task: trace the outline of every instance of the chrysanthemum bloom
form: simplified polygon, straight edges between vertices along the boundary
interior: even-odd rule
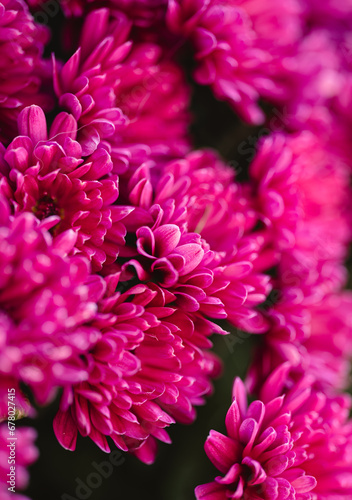
[[[292,364],[291,376],[293,381],[303,374],[311,374],[316,378],[314,387],[328,393],[334,393],[347,389],[350,384],[350,361],[352,357],[352,324],[350,314],[352,303],[352,297],[350,292],[346,291],[325,295],[305,296],[301,289],[293,287],[288,287],[281,292],[280,300],[267,312],[270,327],[258,348],[250,370],[251,389],[256,390],[262,382],[277,366],[286,361]]]
[[[241,117],[253,123],[261,123],[265,117],[257,104],[258,99],[262,97],[272,100],[287,98],[285,87],[282,83],[283,77],[282,59],[288,56],[302,33],[301,4],[295,0],[274,5],[263,0],[250,1],[212,0],[190,0],[186,1],[172,0],[169,4],[167,18],[170,29],[191,40],[195,50],[195,59],[200,63],[194,75],[197,82],[211,86],[217,98],[229,101]]]
[[[279,287],[323,287],[325,292],[337,289],[337,285],[344,284],[345,272],[343,265],[351,235],[350,187],[349,182],[350,170],[348,166],[313,134],[306,132],[291,136],[280,134],[274,134],[261,142],[258,152],[250,168],[250,176],[254,190],[253,198],[256,202],[255,208],[261,215],[267,229],[265,233],[275,247],[282,252],[279,267],[278,279]]]
[[[34,444],[36,437],[36,433],[33,428],[23,427],[16,427],[15,434],[15,458],[13,463],[9,463],[10,449],[8,446],[11,442],[7,422],[0,425],[0,494],[2,500],[28,500],[28,498],[16,492],[25,489],[28,484],[29,476],[26,468],[37,460],[39,454],[37,449]],[[15,467],[15,473],[12,477],[16,477],[14,481],[15,485],[12,491],[8,491],[11,486],[11,477],[9,475],[11,471],[11,466]]]
[[[257,384],[282,362],[288,360],[295,365],[296,373],[309,372],[317,376],[317,384],[325,390],[334,386],[336,391],[347,386],[348,359],[350,355],[349,340],[351,328],[347,313],[350,302],[349,296],[339,291],[346,280],[346,271],[343,265],[351,232],[349,168],[311,133],[302,133],[291,137],[275,134],[262,142],[250,171],[255,189],[253,198],[266,226],[264,232],[272,243],[281,252],[275,284],[276,300],[267,306],[267,316],[271,325],[252,366],[252,375]],[[323,314],[324,321],[319,320]],[[345,343],[345,354],[342,347]]]
[[[121,279],[128,281],[138,278],[141,282],[151,280],[176,294],[181,306],[191,311],[198,310],[209,317],[220,318],[227,316],[233,324],[252,332],[263,332],[266,326],[255,306],[264,301],[270,290],[269,278],[261,273],[262,269],[269,269],[272,265],[271,255],[265,256],[265,239],[251,233],[257,221],[255,213],[230,172],[213,153],[198,151],[165,166],[160,175],[154,178],[152,166],[143,165],[132,176],[126,190],[122,195],[127,197],[125,205],[136,208],[123,220],[127,230],[126,245],[119,249],[119,258],[113,268],[121,272]],[[198,283],[199,272],[208,276],[202,284]],[[223,228],[229,229],[224,233]]]
[[[137,285],[122,293],[116,290],[124,289],[124,283],[119,283],[118,276],[111,275],[106,279],[108,292],[99,303],[99,311],[93,323],[103,334],[93,350],[86,357],[86,364],[91,373],[88,380],[64,391],[61,408],[54,422],[54,429],[59,442],[66,448],[74,450],[78,431],[84,436],[89,436],[103,451],[110,451],[107,436],[122,450],[135,452],[140,459],[147,463],[153,462],[156,454],[156,438],[165,442],[171,442],[165,428],[176,421],[190,424],[195,418],[194,406],[204,403],[204,397],[212,390],[210,379],[219,372],[219,361],[208,351],[212,344],[207,337],[216,330],[219,334],[222,330],[197,313],[188,313],[177,308],[175,295],[151,283]]]
[[[301,21],[304,25],[302,36],[292,47],[291,53],[282,60],[282,83],[286,88],[286,99],[275,102],[280,109],[281,125],[292,130],[312,130],[331,145],[342,150],[348,149],[349,116],[351,104],[350,91],[351,84],[352,40],[351,34],[352,24],[352,4],[350,0],[343,2],[336,0],[329,0],[322,2],[315,0],[307,0],[301,3],[304,14]],[[346,154],[349,159],[351,154],[350,148]],[[333,136],[335,141],[330,141]]]
[[[43,76],[48,77],[49,73],[47,65],[42,58],[45,43],[48,41],[49,35],[47,28],[35,22],[23,0],[3,0],[1,5],[0,18],[0,51],[1,55],[0,64],[0,138],[5,141],[13,139],[16,134],[16,122],[18,114],[24,106],[31,104],[49,105],[48,97],[39,92]]]
[[[312,391],[309,378],[303,378],[289,390],[284,390],[284,384],[289,365],[281,365],[267,380],[262,388],[260,400],[256,400],[247,407],[247,393],[240,379],[235,380],[233,394],[233,402],[226,416],[227,436],[215,431],[211,431],[205,445],[206,454],[223,475],[215,478],[214,482],[198,486],[195,491],[198,500],[246,499],[251,500],[316,500],[346,498],[352,494],[352,474],[351,455],[352,425],[348,418],[350,400],[346,397],[341,397],[330,400],[322,393]]]
[[[163,56],[161,47],[150,43],[133,43],[129,37],[132,24],[122,12],[100,9],[87,14],[81,34],[79,49],[61,69],[55,62],[54,83],[60,106],[71,113],[78,122],[79,130],[78,139],[85,155],[93,153],[100,140],[107,144],[114,163],[115,172],[121,173],[127,170],[130,158],[139,166],[148,156],[159,157],[181,157],[189,148],[187,134],[189,116],[186,110],[189,99],[189,93],[179,67]]]
[[[18,383],[22,382],[29,386],[38,402],[42,404],[47,403],[54,394],[57,387],[87,379],[87,368],[80,357],[96,342],[100,335],[98,331],[84,325],[94,316],[96,309],[96,297],[102,285],[99,276],[89,280],[89,265],[85,259],[78,257],[67,257],[75,243],[76,235],[71,229],[52,239],[48,230],[55,224],[56,216],[41,222],[32,214],[26,212],[13,217],[6,199],[1,196],[0,245],[0,302],[1,344],[0,365],[1,415],[6,415],[7,388],[14,387],[18,392],[17,396],[23,413],[27,410],[18,388]]]
[[[325,2],[319,2],[315,0],[307,0],[307,35],[301,44],[296,58],[292,60],[293,65],[297,65],[296,76],[292,78],[292,97],[286,108],[293,119],[287,120],[297,128],[315,128],[325,139],[344,153],[349,164],[351,153],[350,140],[352,91],[352,2],[348,0],[344,2],[329,0]]]
[[[325,391],[330,390],[330,391],[347,390],[350,385],[350,362],[352,358],[352,321],[351,317],[352,301],[352,296],[350,290],[338,293],[329,295],[322,301],[310,309],[310,330],[307,338],[300,349],[301,359],[300,372],[313,374],[316,380],[316,384]]]
[[[311,30],[312,19],[307,22],[307,35],[302,38],[290,57],[285,62],[286,72],[283,76],[287,85],[289,98],[281,102],[283,120],[283,125],[292,130],[303,130],[308,129],[318,133],[320,137],[329,143],[333,134],[336,138],[330,146],[345,148],[344,141],[347,137],[340,137],[343,132],[345,119],[341,120],[341,112],[337,109],[340,105],[346,113],[348,109],[346,102],[346,91],[350,78],[351,68],[347,68],[344,53],[347,42],[344,37],[347,32],[340,29],[328,29],[318,26]]]
[[[127,232],[125,245],[121,246],[116,263],[102,267],[107,285],[107,292],[98,303],[99,311],[92,325],[104,334],[87,358],[90,375],[88,380],[65,391],[60,411],[55,420],[55,433],[63,446],[70,449],[75,447],[77,432],[89,436],[105,451],[109,451],[108,435],[121,450],[132,451],[142,460],[149,463],[154,460],[156,449],[155,438],[169,442],[165,428],[173,422],[191,423],[195,417],[195,406],[200,404],[211,389],[210,379],[218,372],[218,363],[209,351],[211,344],[208,338],[211,333],[225,333],[211,319],[227,318],[234,324],[251,332],[264,332],[267,325],[255,306],[264,300],[270,290],[269,278],[256,269],[255,262],[260,256],[262,243],[249,232],[256,222],[248,201],[233,180],[233,173],[211,152],[196,151],[182,160],[169,163],[159,175],[147,164],[138,168],[120,194],[127,207],[135,208],[124,220]],[[209,237],[209,243],[202,238],[203,233]],[[224,234],[222,227],[230,228]]]
[[[104,149],[99,147],[88,157],[82,158],[82,148],[76,140],[77,132],[77,124],[72,115],[62,112],[55,118],[48,134],[44,113],[38,106],[31,106],[23,110],[19,117],[19,134],[1,155],[2,161],[0,168],[8,182],[9,197],[16,213],[27,211],[34,213],[39,220],[56,215],[57,222],[51,230],[55,236],[71,228],[78,234],[73,252],[80,252],[92,262],[93,271],[100,269],[105,262],[110,263],[115,261],[119,247],[124,241],[125,229],[120,220],[131,210],[112,205],[118,197],[118,180],[116,175],[110,175],[113,167],[109,153]]]

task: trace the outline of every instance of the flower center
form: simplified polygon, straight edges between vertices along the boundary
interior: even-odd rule
[[[54,215],[60,215],[59,210],[59,209],[56,204],[56,203],[49,195],[45,195],[45,196],[41,198],[33,209],[34,214],[35,213],[36,217],[40,219],[41,220]]]

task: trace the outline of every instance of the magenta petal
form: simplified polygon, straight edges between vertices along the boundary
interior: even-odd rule
[[[22,135],[30,137],[35,145],[41,140],[45,141],[47,138],[47,128],[45,115],[42,109],[39,106],[33,105],[23,109],[18,118],[18,126],[20,135]]]
[[[79,119],[82,113],[82,106],[79,100],[74,94],[70,93],[66,93],[61,96],[59,100],[59,103],[61,107],[68,109],[77,121]]]
[[[209,458],[213,463],[222,473],[226,473],[234,463],[238,460],[240,445],[233,440],[216,431],[211,430],[204,447],[207,454]]]
[[[268,474],[269,475],[273,477],[280,475],[287,467],[289,462],[288,459],[285,455],[279,455],[267,461],[265,468]]]
[[[155,240],[154,235],[152,231],[149,227],[145,226],[138,229],[136,234],[137,236],[137,248],[140,254],[150,258],[154,257],[155,251]]]
[[[189,243],[189,244],[181,245],[175,249],[174,253],[181,255],[184,259],[184,263],[182,268],[179,272],[180,276],[183,276],[189,273],[199,265],[202,260],[204,253],[204,251],[199,244]]]
[[[245,457],[242,461],[242,463],[251,469],[251,475],[248,480],[248,485],[253,485],[260,484],[264,482],[267,476],[260,463],[250,457]]]
[[[178,226],[171,224],[166,224],[159,227],[154,231],[155,243],[155,252],[158,257],[163,257],[167,255],[173,251],[179,243],[181,236],[181,232]]]
[[[241,476],[238,482],[237,487],[234,493],[230,494],[230,498],[239,500],[243,498],[244,488],[245,485],[244,480]]]
[[[267,477],[267,478],[263,484],[262,483],[263,492],[265,496],[264,498],[272,500],[279,500],[278,493],[279,495],[279,486],[277,482],[274,478],[270,477]]]
[[[195,495],[197,500],[226,500],[226,491],[225,487],[216,482],[212,482],[206,484],[200,485],[195,488]]]
[[[241,416],[242,420],[246,414],[247,408],[247,395],[245,387],[242,381],[239,377],[236,377],[234,381],[232,392],[232,398],[236,400],[240,411]]]
[[[65,411],[59,410],[55,417],[53,421],[53,427],[55,435],[59,442],[64,448],[72,451],[75,450],[77,438],[77,427],[71,416],[70,411]]]
[[[261,391],[261,399],[264,403],[268,402],[273,399],[280,395],[283,387],[286,380],[287,374],[291,367],[290,363],[283,363],[276,369],[272,373],[265,382]]]
[[[63,84],[63,89],[69,88],[72,82],[77,75],[77,71],[79,67],[81,56],[81,48],[79,48],[71,57],[62,68],[60,78],[60,83]]]
[[[252,450],[251,455],[254,459],[260,456],[275,440],[277,436],[277,433],[274,428],[270,427],[266,429],[263,432],[257,439],[258,444],[255,445]]]
[[[99,431],[93,427],[92,426],[91,432],[89,436],[97,445],[101,450],[107,453],[110,452],[110,448],[107,441],[106,437]]]
[[[237,401],[235,399],[231,405],[229,410],[228,411],[226,416],[226,420],[225,420],[227,432],[231,438],[239,440],[239,428],[241,424],[241,417]]]
[[[177,282],[179,276],[177,272],[169,260],[165,258],[161,258],[163,259],[158,259],[152,264],[151,268],[153,272],[157,273],[157,279],[159,283],[166,287],[174,286]]]
[[[263,420],[265,413],[265,406],[262,401],[256,401],[252,402],[248,408],[246,416],[248,418],[253,418],[258,424],[260,426]]]
[[[246,418],[242,423],[239,430],[239,436],[240,440],[246,447],[244,453],[248,453],[251,449],[259,429],[258,423],[254,419],[250,418]]]
[[[227,278],[231,278],[232,280],[236,279],[240,279],[247,275],[251,272],[253,268],[253,264],[249,262],[244,261],[242,262],[237,262],[233,264],[228,265],[225,270],[223,275]]]
[[[216,48],[217,42],[216,37],[209,31],[203,28],[196,28],[194,35],[194,39],[196,46],[201,47],[198,53],[197,52],[197,57],[205,57]]]
[[[295,480],[291,483],[297,493],[306,493],[310,491],[315,488],[317,484],[317,480],[314,477],[310,476],[306,476],[304,475]]]
[[[75,119],[72,115],[65,112],[60,112],[55,118],[50,129],[50,139],[62,145],[63,145],[66,137],[70,137],[72,139],[76,139],[77,131],[77,123]]]
[[[229,470],[225,476],[226,477],[220,477],[220,476],[215,479],[217,483],[222,484],[230,484],[234,483],[239,479],[242,469],[241,465],[237,463],[235,463]]]
[[[143,463],[148,464],[152,464],[155,460],[156,455],[157,451],[157,445],[156,441],[153,437],[149,437],[142,445],[141,447],[137,449],[134,453]]]

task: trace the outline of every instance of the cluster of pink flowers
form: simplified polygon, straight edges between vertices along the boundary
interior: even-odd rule
[[[38,449],[34,446],[34,441],[36,437],[36,433],[32,428],[22,427],[16,431],[16,441],[12,440],[8,441],[8,426],[3,423],[0,426],[0,494],[2,500],[29,500],[29,498],[17,493],[17,489],[25,489],[29,481],[29,475],[27,469],[38,457]],[[14,452],[12,455],[10,449]],[[14,470],[14,473],[9,472]]]
[[[0,12],[0,421],[6,420],[8,389],[16,390],[16,417],[35,416],[34,406],[52,403],[62,390],[53,428],[59,444],[74,451],[78,435],[87,436],[107,453],[113,445],[150,465],[156,458],[158,441],[171,442],[167,429],[172,423],[193,423],[197,409],[213,391],[212,379],[221,373],[221,361],[212,351],[211,335],[243,331],[258,339],[245,383],[235,378],[232,403],[226,417],[227,436],[212,430],[205,444],[206,453],[222,475],[194,490],[197,500],[334,500],[352,497],[352,423],[348,415],[352,405],[348,393],[352,353],[352,293],[346,289],[348,277],[345,265],[352,236],[351,188],[352,58],[352,2],[295,0],[278,3],[259,0],[106,0],[63,0],[60,4],[65,48],[50,57],[50,29],[37,21],[42,2],[35,0],[2,0]],[[258,141],[256,153],[242,182],[215,150],[192,147],[191,85],[183,58],[185,48],[193,53],[195,83],[209,86],[215,97],[229,103],[233,114],[252,125],[270,122],[270,134]],[[19,489],[27,483],[24,468],[36,458],[31,429],[18,428]],[[7,498],[6,461],[0,449],[0,496]],[[0,445],[6,443],[6,423],[0,427]],[[280,123],[272,119],[275,110],[281,115]],[[258,398],[247,405],[247,394]]]

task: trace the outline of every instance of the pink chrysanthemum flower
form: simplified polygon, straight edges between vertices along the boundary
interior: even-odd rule
[[[195,489],[197,500],[247,499],[252,500],[322,500],[340,498],[346,498],[352,494],[351,436],[352,424],[348,419],[350,404],[349,399],[341,397],[330,400],[322,393],[312,391],[309,378],[303,378],[290,389],[285,391],[283,386],[289,365],[282,365],[266,380],[259,399],[247,406],[247,393],[240,379],[235,380],[233,394],[233,402],[226,416],[227,436],[215,431],[211,431],[205,445],[206,454],[222,474],[213,482],[199,486]]]
[[[122,196],[127,196],[126,205],[136,208],[124,220],[127,232],[125,246],[121,247],[115,267],[121,273],[121,280],[129,281],[137,277],[141,281],[151,280],[176,294],[180,305],[191,311],[199,311],[211,318],[228,318],[234,325],[252,332],[264,332],[267,325],[255,306],[264,301],[270,290],[269,278],[260,272],[273,266],[271,256],[261,255],[265,249],[265,239],[250,233],[257,220],[248,200],[239,187],[233,180],[229,170],[211,153],[198,151],[190,154],[183,160],[172,162],[164,167],[164,173],[154,179],[153,169],[146,164],[140,167],[130,179],[126,193],[122,192]],[[228,227],[229,231],[224,234],[222,227]]]
[[[182,159],[167,164],[161,173],[155,166],[142,165],[132,176],[120,194],[127,207],[134,209],[123,219],[127,231],[125,245],[121,245],[116,263],[103,268],[108,290],[98,303],[99,311],[92,325],[104,334],[88,356],[86,364],[90,370],[90,379],[65,392],[55,424],[56,436],[65,448],[75,448],[77,433],[88,435],[105,451],[109,451],[108,435],[121,450],[134,452],[141,460],[149,463],[154,460],[156,451],[155,438],[169,442],[165,428],[174,422],[191,423],[195,417],[194,406],[199,405],[211,390],[210,380],[218,371],[218,363],[209,351],[211,344],[208,338],[211,333],[225,333],[211,319],[228,318],[232,323],[251,332],[263,332],[268,326],[255,306],[264,301],[270,290],[269,278],[256,269],[255,261],[260,259],[263,242],[249,233],[257,221],[247,199],[233,179],[233,173],[211,152],[196,151]],[[220,230],[225,222],[231,230],[225,234]],[[209,238],[210,244],[202,238],[204,232]]]
[[[7,423],[0,424],[0,495],[2,500],[28,500],[28,498],[16,492],[25,489],[28,484],[29,476],[26,468],[37,460],[39,454],[37,449],[34,444],[36,437],[36,433],[33,428],[23,427],[16,428],[15,435],[15,475],[9,476],[12,463],[8,463],[10,452],[8,445],[12,442],[9,439],[9,429]],[[15,485],[14,490],[10,491],[11,485],[8,481],[15,477],[14,481]]]
[[[111,275],[106,279],[108,292],[99,302],[99,311],[93,323],[103,334],[93,350],[86,357],[86,363],[90,373],[88,380],[65,391],[59,412],[54,421],[54,429],[59,442],[66,448],[74,450],[78,431],[84,436],[89,436],[103,451],[110,451],[107,436],[122,450],[134,452],[143,462],[150,463],[154,461],[156,452],[156,438],[165,442],[171,442],[165,428],[176,421],[186,423],[192,422],[195,417],[194,405],[202,404],[205,397],[211,390],[210,378],[219,373],[219,361],[207,350],[212,346],[207,337],[214,331],[221,333],[221,329],[196,313],[190,314],[175,307],[175,295],[151,283],[137,285],[122,293],[118,291],[124,284],[118,281],[119,277]]]
[[[118,180],[116,175],[110,175],[113,167],[110,156],[105,149],[99,147],[89,156],[83,159],[81,146],[76,140],[77,124],[73,116],[63,112],[56,116],[48,134],[44,113],[38,106],[31,106],[23,110],[19,117],[19,134],[1,155],[2,161],[0,168],[8,182],[9,197],[16,213],[27,211],[34,213],[39,220],[54,216],[58,219],[51,231],[55,236],[69,229],[73,229],[77,234],[74,253],[80,252],[92,262],[93,271],[100,269],[104,263],[111,263],[115,261],[119,246],[124,243],[125,228],[120,221],[129,211],[113,205],[118,197]]]
[[[16,134],[16,122],[18,114],[24,106],[31,104],[48,105],[48,97],[40,93],[42,77],[49,74],[46,64],[42,59],[42,55],[45,43],[49,40],[49,33],[46,27],[39,25],[30,14],[26,5],[22,0],[2,0],[0,14],[0,120],[1,124],[0,133],[1,140],[11,140]]]
[[[217,98],[229,101],[241,117],[253,123],[261,123],[265,117],[257,104],[259,98],[264,97],[270,100],[287,97],[285,87],[282,81],[282,59],[290,54],[291,48],[300,38],[302,29],[301,4],[295,0],[275,5],[262,0],[251,1],[211,0],[189,0],[185,1],[173,0],[169,2],[167,18],[170,29],[192,40],[195,50],[195,57],[199,64],[194,76],[197,82],[211,86]]]
[[[307,132],[291,136],[275,134],[262,141],[257,154],[250,168],[250,174],[254,191],[255,207],[266,226],[265,234],[275,248],[281,251],[278,281],[283,288],[288,285],[307,287],[324,286],[325,293],[330,289],[334,289],[345,281],[345,271],[342,264],[347,255],[347,250],[351,235],[351,213],[349,205],[350,194],[349,177],[349,168],[339,157],[322,144],[313,134]]]
[[[266,377],[282,362],[289,361],[293,367],[291,373],[293,381],[303,374],[312,374],[315,378],[315,387],[325,392],[334,393],[347,389],[350,384],[350,360],[352,356],[352,324],[350,316],[350,312],[352,305],[352,297],[349,291],[335,293],[324,296],[311,296],[305,297],[302,290],[293,287],[282,290],[280,301],[268,311],[268,318],[271,325],[260,346],[250,370],[252,387],[257,388]]]
[[[163,58],[162,50],[159,46],[149,43],[133,43],[130,39],[131,22],[122,12],[100,9],[87,14],[81,34],[79,49],[61,69],[55,62],[54,81],[55,89],[60,105],[71,113],[76,118],[79,128],[78,139],[85,155],[92,153],[100,140],[106,144],[114,162],[115,172],[121,173],[127,170],[129,159],[139,165],[151,154],[154,158],[182,156],[189,148],[187,133],[189,118],[186,108],[189,98],[189,93],[181,71],[177,65]]]
[[[286,62],[286,73],[284,77],[290,98],[280,104],[283,109],[283,125],[292,130],[301,130],[307,129],[312,130],[329,143],[332,135],[336,136],[334,147],[340,142],[345,142],[338,137],[343,129],[343,123],[341,123],[335,110],[341,94],[345,95],[349,77],[342,55],[343,51],[342,44],[338,43],[332,31],[318,27],[310,31],[302,39]]]
[[[76,236],[72,229],[53,239],[48,231],[56,220],[47,219],[41,223],[33,214],[27,213],[12,216],[6,199],[1,196],[0,245],[0,300],[1,346],[0,363],[1,415],[7,414],[6,401],[8,386],[18,389],[18,396],[22,412],[28,410],[18,388],[18,382],[24,382],[32,391],[37,401],[41,404],[48,402],[54,394],[57,387],[87,379],[88,372],[80,357],[99,339],[99,331],[84,325],[94,316],[96,309],[96,294],[100,281],[98,277],[86,284],[89,276],[89,268],[87,260],[77,257],[67,258],[67,254],[74,245]]]

